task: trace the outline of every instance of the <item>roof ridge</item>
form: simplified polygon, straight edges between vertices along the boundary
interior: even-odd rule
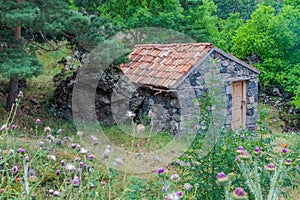
[[[188,45],[199,46],[213,46],[213,44],[211,43],[176,43],[160,44],[150,43],[148,44],[137,44],[136,43],[135,48],[138,47],[152,47],[154,48],[158,46],[163,46],[167,47],[174,46],[184,46]]]

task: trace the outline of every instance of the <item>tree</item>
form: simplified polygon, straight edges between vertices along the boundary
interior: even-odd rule
[[[47,49],[42,43],[47,43],[51,40],[57,42],[63,40],[67,40],[73,44],[85,50],[93,48],[97,43],[103,39],[108,30],[110,30],[108,22],[97,17],[91,17],[74,10],[74,5],[68,1],[60,0],[45,1],[41,0],[18,0],[14,1],[0,0],[0,42],[1,46],[0,51],[0,73],[4,76],[10,79],[6,109],[10,109],[15,100],[18,90],[18,80],[36,76],[41,72],[42,67],[35,54],[37,48],[43,48],[48,51],[54,51],[59,49],[59,46],[53,46],[49,45]]]
[[[299,7],[293,5],[286,2],[278,14],[276,14],[274,7],[260,5],[256,11],[252,14],[251,19],[247,21],[245,25],[239,28],[238,32],[233,41],[234,45],[232,49],[237,56],[243,59],[254,53],[260,57],[260,61],[254,65],[261,70],[261,78],[265,84],[280,85],[287,91],[293,94],[293,103],[299,107],[300,107],[300,80],[299,78],[300,72],[299,68],[300,64],[300,12]]]

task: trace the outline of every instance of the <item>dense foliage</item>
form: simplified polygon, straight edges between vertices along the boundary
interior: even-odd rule
[[[300,30],[299,1],[295,0],[275,1],[266,0],[260,1],[238,0],[231,1],[207,0],[200,1],[194,0],[173,0],[163,1],[159,0],[143,1],[132,0],[128,1],[123,0],[103,1],[98,0],[86,1],[79,1],[75,0],[67,1],[57,0],[49,2],[41,1],[21,0],[23,1],[2,1],[0,5],[0,29],[1,35],[0,40],[1,44],[0,55],[0,73],[7,77],[19,77],[27,78],[40,73],[41,66],[35,56],[36,48],[42,46],[38,44],[52,40],[56,41],[67,40],[78,49],[84,52],[90,50],[106,38],[120,31],[143,27],[161,27],[175,30],[188,35],[199,42],[210,42],[222,49],[252,63],[262,71],[261,78],[264,84],[276,84],[292,94],[294,104],[299,107],[300,103],[299,68]],[[19,39],[13,34],[15,27],[21,27],[21,34]],[[60,46],[49,46],[48,50],[57,50]],[[256,59],[251,59],[254,54]]]

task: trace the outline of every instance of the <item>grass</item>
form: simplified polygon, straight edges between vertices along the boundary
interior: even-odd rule
[[[78,127],[72,122],[56,118],[48,109],[49,101],[55,89],[53,78],[64,66],[57,63],[61,58],[69,55],[70,51],[66,46],[58,52],[39,52],[39,58],[44,66],[43,74],[30,80],[28,89],[23,90],[25,94],[19,107],[13,123],[17,126],[17,130],[4,129],[0,134],[3,139],[0,144],[1,153],[5,170],[0,171],[0,199],[7,199],[114,199],[165,199],[165,194],[161,189],[169,183],[171,183],[170,191],[176,191],[183,190],[183,185],[189,181],[185,177],[180,168],[165,163],[169,156],[178,156],[180,149],[186,145],[186,140],[180,139],[172,143],[172,147],[175,151],[171,150],[165,157],[149,157],[141,166],[138,161],[147,157],[143,155],[161,148],[172,142],[174,137],[165,132],[155,133],[147,129],[143,135],[151,138],[139,138],[134,128],[119,125],[119,126],[104,127],[87,125]],[[273,145],[278,147],[282,143],[287,143],[296,152],[300,150],[299,133],[283,133],[277,110],[262,104],[265,113],[263,125],[269,127],[267,137],[273,134],[276,139]],[[96,155],[96,159],[90,160],[75,148],[71,148],[72,143],[79,144],[88,150],[88,154]],[[36,170],[40,176],[29,180],[25,173],[27,167]],[[68,171],[60,164],[61,160],[74,164],[78,171]],[[166,166],[166,177],[159,177],[155,171],[158,166]],[[113,148],[114,152],[107,158],[103,158],[103,153],[110,144],[114,144]],[[5,123],[9,113],[1,106],[0,122]],[[171,174],[183,174],[181,181],[166,181]],[[195,199],[194,189],[190,191],[184,191],[183,199]],[[292,199],[300,199],[298,191],[294,189],[286,190],[292,195]],[[89,139],[91,135],[98,136],[99,144],[94,146]],[[137,171],[152,169],[147,173],[137,173],[127,172],[125,168],[131,168]],[[86,167],[93,166],[93,172],[85,171],[79,166],[81,160]],[[76,187],[72,183],[75,176],[80,176],[80,186]],[[60,198],[49,193],[50,188],[60,192]],[[18,148],[26,149],[25,155],[16,153]],[[24,164],[24,158],[27,154],[31,160]],[[16,174],[12,171],[14,166],[18,166],[19,170]],[[35,122],[37,118],[41,119],[41,123],[37,127]],[[50,127],[52,131],[44,132],[44,127]],[[47,139],[50,134],[54,137],[54,142]],[[116,166],[118,158],[122,161],[121,166]],[[38,105],[33,105],[31,99],[37,100]],[[77,135],[78,131],[84,131],[84,136]],[[127,156],[126,151],[133,152],[133,156]],[[30,194],[26,193],[26,184],[28,184]],[[62,129],[62,134],[57,134],[57,129]],[[39,146],[40,141],[44,142],[44,146]],[[117,147],[121,147],[124,151],[118,151]],[[56,170],[60,170],[60,175],[56,175]],[[57,140],[61,141],[61,145],[56,144]],[[10,154],[10,149],[14,150],[14,154]],[[8,81],[2,78],[2,82]],[[0,103],[4,104],[4,98]],[[55,154],[56,160],[52,158]],[[75,161],[78,157],[80,161]],[[67,180],[71,179],[71,184]],[[123,171],[116,170],[121,168]]]

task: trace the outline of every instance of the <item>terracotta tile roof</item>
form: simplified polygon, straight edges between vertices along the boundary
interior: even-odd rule
[[[130,62],[120,66],[125,75],[133,82],[139,84],[153,86],[161,88],[172,88],[176,83],[182,79],[184,75],[206,55],[214,46],[209,43],[182,43],[180,44],[146,44],[136,45],[134,50],[129,56]]]

